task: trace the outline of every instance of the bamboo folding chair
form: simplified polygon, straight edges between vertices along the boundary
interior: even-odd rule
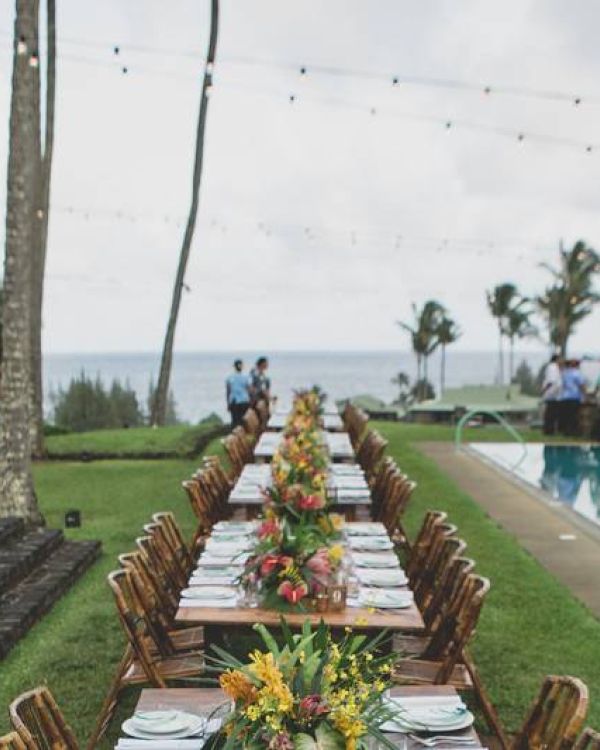
[[[468,545],[462,540],[447,533],[450,528],[447,524],[439,524],[435,529],[429,553],[424,559],[424,565],[418,576],[413,579],[412,588],[416,604],[421,611],[425,610],[429,602],[433,598],[440,587],[454,559],[462,555]]]
[[[184,539],[180,528],[173,513],[164,511],[162,512],[154,513],[152,517],[154,523],[159,524],[163,527],[165,538],[173,555],[178,559],[182,568],[187,574],[188,579],[195,566],[196,561],[193,556]]]
[[[132,583],[132,574],[130,570],[122,569],[109,574],[108,581],[114,595],[120,621],[125,632],[128,642],[97,719],[95,727],[87,746],[90,750],[94,748],[104,733],[116,709],[121,691],[127,686],[147,684],[156,688],[165,688],[170,681],[184,680],[202,674],[204,670],[204,654],[198,650],[191,650],[167,657],[161,657],[159,645],[153,637],[151,628],[146,618]]]
[[[162,524],[153,523],[149,523],[144,525],[143,529],[146,535],[150,536],[154,542],[155,548],[169,576],[179,592],[187,586],[189,575],[186,571],[181,562],[173,553],[170,546]]]
[[[239,477],[244,467],[245,463],[247,463],[243,445],[241,445],[239,437],[231,433],[230,435],[222,439],[221,443],[228,457],[231,467],[230,479],[234,481]]]
[[[196,553],[201,550],[206,540],[210,535],[212,527],[215,522],[211,506],[210,501],[202,492],[199,481],[195,478],[190,480],[186,480],[182,482],[182,486],[188,497],[193,512],[197,520],[196,528],[191,541],[191,547]]]
[[[409,501],[417,485],[415,482],[409,480],[405,475],[395,472],[390,479],[388,494],[384,499],[381,506],[378,520],[384,524],[390,537],[397,547],[409,547],[407,534],[402,523],[402,518],[406,510]]]
[[[588,687],[579,679],[568,676],[547,676],[544,681],[541,689],[520,731],[511,744],[511,750],[529,750],[533,748],[544,748],[544,750],[570,750],[576,742],[577,736],[585,720],[588,704]]]
[[[147,567],[155,581],[155,588],[161,592],[161,597],[168,602],[169,608],[176,612],[179,602],[180,588],[172,576],[169,568],[162,558],[154,537],[150,536],[145,536],[136,538],[136,544],[145,562]]]
[[[41,686],[24,693],[17,697],[9,706],[9,714],[11,723],[27,750],[79,750],[79,745],[71,729],[66,722],[51,693],[47,687]]]
[[[242,424],[247,434],[252,436],[256,439],[262,433],[261,425],[261,421],[256,411],[249,407],[242,418]]]
[[[424,560],[432,543],[435,527],[446,522],[447,516],[446,512],[430,510],[426,513],[418,533],[411,547],[405,566],[406,573],[409,581],[418,575],[419,571],[422,569]]]
[[[589,727],[587,727],[580,736],[575,745],[575,750],[600,750],[600,733],[597,732]]]
[[[167,606],[156,589],[153,580],[149,575],[140,552],[137,551],[120,555],[119,560],[121,566],[131,572],[131,582],[137,598],[143,610],[145,618],[152,635],[158,646],[160,654],[165,657],[173,655],[179,652],[202,648],[204,644],[204,629],[200,626],[186,626],[176,627],[174,621],[174,610]]]
[[[16,732],[11,732],[5,735],[0,736],[0,750],[28,750],[27,746]]]
[[[270,411],[268,402],[264,399],[260,399],[254,404],[253,408],[256,412],[259,418],[261,427],[261,432],[265,430],[270,416]]]

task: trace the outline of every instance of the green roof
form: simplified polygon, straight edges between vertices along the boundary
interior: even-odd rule
[[[539,407],[539,398],[522,394],[518,385],[513,384],[509,387],[494,385],[472,385],[446,389],[442,397],[434,400],[424,401],[411,407],[410,411],[428,411],[447,412],[459,407],[469,410],[482,410],[508,412],[537,411]]]

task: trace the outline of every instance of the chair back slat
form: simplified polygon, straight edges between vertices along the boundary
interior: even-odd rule
[[[40,686],[17,697],[9,706],[9,714],[11,723],[23,742],[27,750],[78,750],[79,745],[71,729],[66,722],[51,693],[47,687]]]
[[[587,726],[582,733],[575,746],[575,750],[600,750],[600,733]]]
[[[579,679],[568,676],[547,676],[539,693],[519,733],[512,744],[512,750],[529,750],[533,748],[543,748],[547,750],[570,750],[573,746],[585,720],[588,704],[588,691],[586,685]]]
[[[0,750],[28,750],[26,745],[20,737],[17,732],[11,732],[5,735],[0,736]]]

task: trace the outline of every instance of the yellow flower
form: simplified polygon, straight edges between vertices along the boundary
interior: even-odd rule
[[[330,547],[328,551],[328,555],[330,562],[334,565],[338,565],[344,556],[344,550],[342,546],[337,544]]]
[[[246,703],[251,703],[256,699],[257,693],[256,687],[253,685],[245,674],[238,670],[228,670],[220,676],[219,681],[222,689],[233,701],[242,700]]]

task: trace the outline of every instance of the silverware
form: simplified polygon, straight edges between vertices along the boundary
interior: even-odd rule
[[[475,746],[477,743],[473,737],[465,736],[457,736],[435,735],[430,737],[424,738],[409,732],[408,737],[426,747],[434,748],[441,744],[457,745],[464,746]]]

